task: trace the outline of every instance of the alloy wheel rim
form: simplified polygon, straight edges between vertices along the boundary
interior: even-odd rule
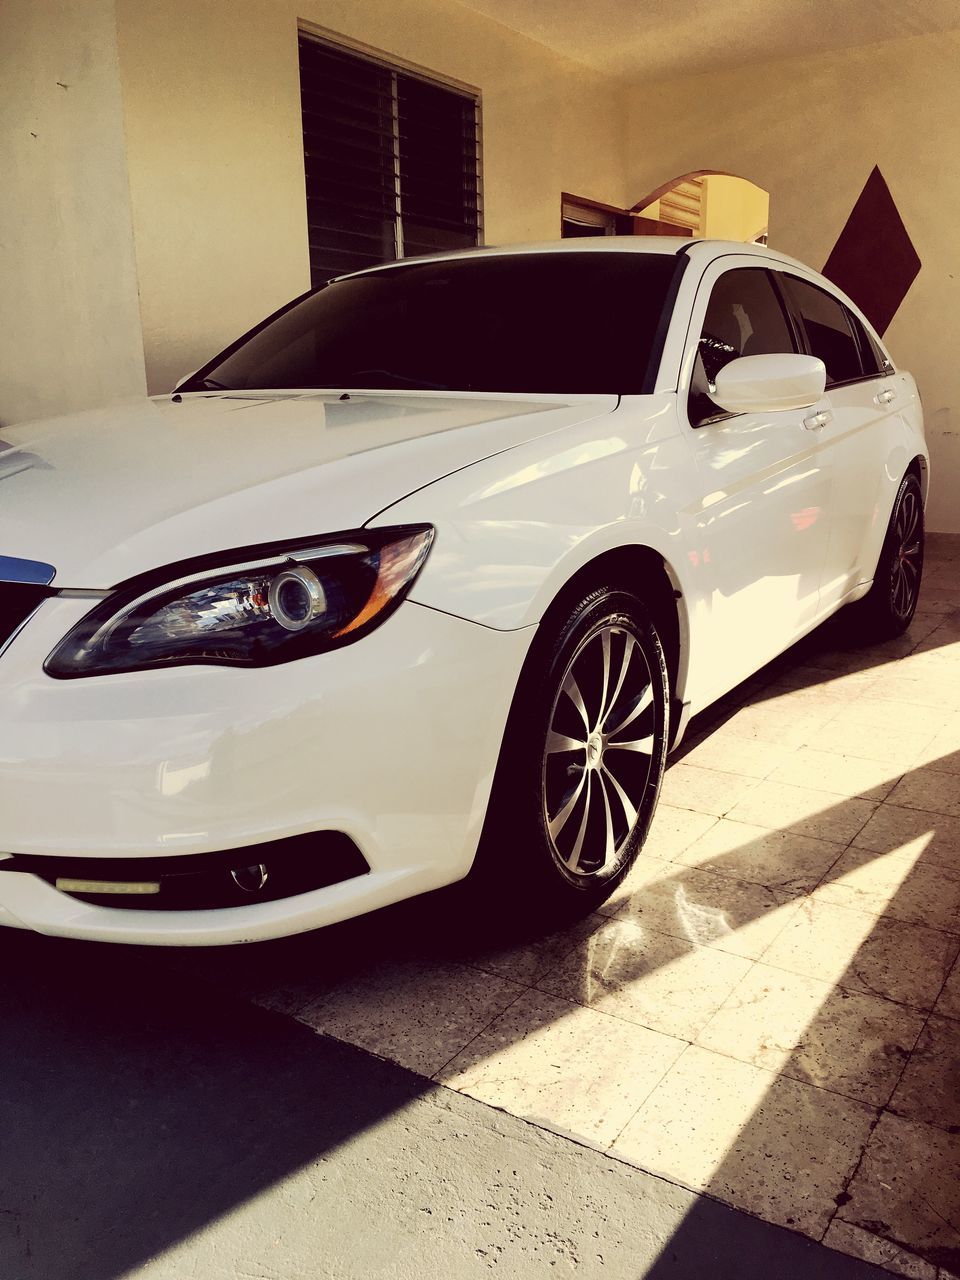
[[[623,626],[607,625],[588,637],[570,659],[553,704],[545,747],[542,774],[543,811],[552,855],[563,875],[581,882],[607,873],[621,863],[640,814],[653,767],[656,726],[656,710],[652,677],[645,653],[634,635]]]
[[[916,493],[908,489],[905,494],[898,510],[894,528],[895,547],[891,585],[891,605],[898,618],[907,618],[915,607],[919,589],[922,563],[921,514],[920,504]]]

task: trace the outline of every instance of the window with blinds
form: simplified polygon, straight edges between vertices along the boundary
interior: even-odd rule
[[[311,278],[314,288],[340,274],[405,256],[476,246],[479,242],[481,216],[478,101],[473,95],[333,46],[305,32],[298,38]]]

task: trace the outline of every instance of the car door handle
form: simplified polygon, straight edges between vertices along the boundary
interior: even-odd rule
[[[879,391],[875,398],[875,402],[879,405],[891,403],[896,397],[896,392],[891,388],[884,388]]]
[[[803,426],[809,430],[820,430],[831,421],[833,416],[829,410],[816,413],[803,419]]]

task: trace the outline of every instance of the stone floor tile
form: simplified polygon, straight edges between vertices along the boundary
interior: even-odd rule
[[[892,805],[960,817],[960,783],[954,773],[938,771],[928,766],[909,773],[898,783],[889,796]]]
[[[795,748],[812,741],[837,712],[835,707],[818,713],[794,714],[785,714],[782,708],[761,703],[755,706],[746,706],[735,712],[724,724],[724,730],[731,735],[764,741],[780,747]]]
[[[960,680],[957,673],[942,669],[941,678],[936,683],[916,677],[908,667],[884,679],[882,697],[940,711],[946,706],[955,711],[960,707]]]
[[[524,936],[516,940],[502,939],[490,947],[477,943],[463,949],[458,958],[471,966],[525,985],[531,985],[591,933],[603,924],[604,916],[592,913],[557,930]]]
[[[931,589],[922,588],[918,609],[918,613],[922,611],[928,614],[953,615],[957,609],[957,603],[951,598],[949,593],[938,592]]]
[[[913,1251],[928,1262],[950,1270],[960,1266],[960,1136],[885,1112],[870,1138],[859,1167],[847,1190],[848,1199],[839,1209],[837,1219],[859,1226],[903,1249]]]
[[[954,681],[960,668],[960,629],[952,618],[941,616],[933,616],[931,625],[915,646],[912,652],[902,659],[891,675],[908,679],[919,680],[938,675],[948,681]]]
[[[939,709],[932,706],[919,706],[914,703],[880,697],[880,687],[865,691],[863,696],[843,709],[840,717],[850,724],[861,726],[876,733],[894,737],[899,733],[935,735],[950,721],[954,713],[950,706],[942,705]]]
[[[853,846],[883,853],[898,850],[919,850],[919,858],[922,863],[942,866],[960,871],[960,818],[934,814],[913,808],[905,808],[890,802],[881,805],[864,827],[853,839]]]
[[[932,1014],[908,1063],[890,1104],[890,1109],[900,1115],[940,1127],[960,1131],[960,1022]]]
[[[526,991],[436,1076],[442,1083],[510,1113],[605,1146],[609,1146],[686,1046],[683,1041],[539,991]]]
[[[911,657],[910,671],[912,675],[933,676],[944,670],[952,674],[960,660],[960,632],[957,621],[953,616],[947,617],[941,616],[940,625],[926,635],[917,646]]]
[[[939,1016],[949,1017],[960,1020],[960,960],[958,960],[948,978],[939,997],[935,1006],[935,1011]]]
[[[960,534],[944,533],[934,531],[926,533],[925,558],[928,565],[935,562],[942,563],[948,563],[953,560],[960,559]]]
[[[941,729],[938,733],[921,751],[915,762],[918,767],[929,765],[940,772],[960,774],[960,715]]]
[[[923,589],[944,582],[949,586],[958,582],[957,566],[953,563],[957,558],[956,540],[960,535],[945,535],[937,533],[928,534],[930,552],[925,551],[925,562],[923,580]],[[945,545],[948,539],[953,539],[953,545]]]
[[[668,1072],[614,1144],[614,1151],[648,1169],[696,1189],[709,1189],[711,1194],[761,1217],[820,1238],[836,1208],[836,1198],[855,1166],[868,1136],[876,1111],[856,1101],[783,1077],[777,1077],[755,1066],[691,1045]]]
[[[823,1241],[826,1246],[884,1268],[909,1280],[938,1280],[938,1268],[917,1255],[870,1231],[836,1218],[829,1227]]]
[[[960,603],[960,593],[955,589],[948,586],[924,586],[921,597],[925,608],[929,610],[934,610],[940,607],[944,613],[954,613]]]
[[[800,748],[770,774],[770,780],[846,796],[861,796],[867,799],[883,800],[897,784],[900,774],[884,763],[805,746]]]
[[[664,778],[661,794],[665,803],[672,806],[718,817],[722,816],[757,783],[755,779],[724,771],[702,768],[682,762],[668,768]]]
[[[842,854],[845,845],[816,839],[789,831],[780,831],[723,818],[681,853],[678,859],[682,863],[772,888],[804,893],[813,889]]]
[[[803,663],[790,663],[776,680],[757,692],[754,701],[788,714],[797,713],[834,717],[848,699],[858,696],[860,691],[873,685],[877,678],[875,671],[863,665],[861,660],[829,665],[825,663],[823,654],[815,654]],[[831,659],[837,658],[837,654],[830,654]]]
[[[293,1016],[316,1031],[353,1044],[428,1076],[445,1064],[526,988],[514,982],[459,964],[414,961],[395,963],[386,962],[298,1003]]]
[[[741,981],[697,1038],[698,1045],[772,1071],[882,1107],[888,1100],[924,1022],[924,1014],[876,997],[850,993],[819,980],[757,964]]]
[[[689,809],[678,809],[662,801],[658,805],[646,840],[641,851],[645,855],[660,859],[673,860],[717,822],[713,815],[698,813]]]
[[[698,946],[710,946],[755,960],[783,929],[798,909],[802,900],[797,894],[673,863],[668,873],[649,878],[629,895],[618,899],[617,919],[627,919]]]
[[[812,896],[842,906],[850,906],[873,915],[882,915],[954,933],[960,932],[960,876],[957,872],[923,860],[922,841],[914,841],[909,845],[883,853],[852,847],[845,851]]]
[[[729,810],[727,816],[735,820],[778,830],[789,830],[818,839],[847,844],[856,835],[876,809],[876,802],[856,798],[842,797],[827,792],[764,780]]]
[[[645,856],[638,857],[625,877],[602,905],[598,909],[598,913],[608,917],[617,916],[626,902],[660,882],[669,882],[671,878],[682,873],[682,864],[646,854],[644,849]],[[706,815],[698,815],[691,812],[691,816],[706,818]],[[709,818],[710,823],[715,823],[717,819]]]
[[[893,776],[900,776],[914,763],[923,760],[925,751],[929,749],[934,730],[909,733],[900,730],[895,734],[878,734],[861,723],[850,723],[840,714],[824,726],[811,743],[811,747],[856,758],[875,761],[888,766]]]
[[[919,607],[915,613],[909,629],[903,639],[915,649],[924,639],[941,625],[945,619],[951,617],[950,613],[942,613],[931,610],[927,611]]]
[[[876,646],[869,651],[869,661],[865,666],[865,655],[861,652],[850,653],[834,650],[812,653],[802,662],[791,662],[770,688],[779,690],[805,690],[842,703],[858,696],[863,689],[875,684],[888,661],[892,663],[901,655],[889,653],[886,647]]]
[[[763,963],[841,986],[845,990],[877,995],[927,1012],[932,1007],[960,950],[960,938],[915,924],[869,914],[814,898],[806,901],[762,956]]]
[[[816,723],[822,727],[843,712],[847,704],[846,697],[837,688],[833,673],[822,672],[823,679],[818,683],[798,688],[782,688],[772,685],[758,691],[751,699],[751,709],[775,716],[780,722],[807,721]],[[802,743],[785,743],[789,746],[805,745]]]
[[[748,959],[712,948],[694,946],[682,940],[616,917],[586,940],[537,983],[540,989],[683,1039],[692,1041],[751,965]]]
[[[751,738],[739,737],[721,728],[705,737],[681,757],[684,763],[703,768],[718,770],[758,779],[764,778],[791,756],[793,749]]]

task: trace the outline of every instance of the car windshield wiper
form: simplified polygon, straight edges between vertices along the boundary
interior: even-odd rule
[[[209,377],[204,377],[195,384],[199,389],[206,390],[210,390],[225,391],[234,389],[214,379]]]

